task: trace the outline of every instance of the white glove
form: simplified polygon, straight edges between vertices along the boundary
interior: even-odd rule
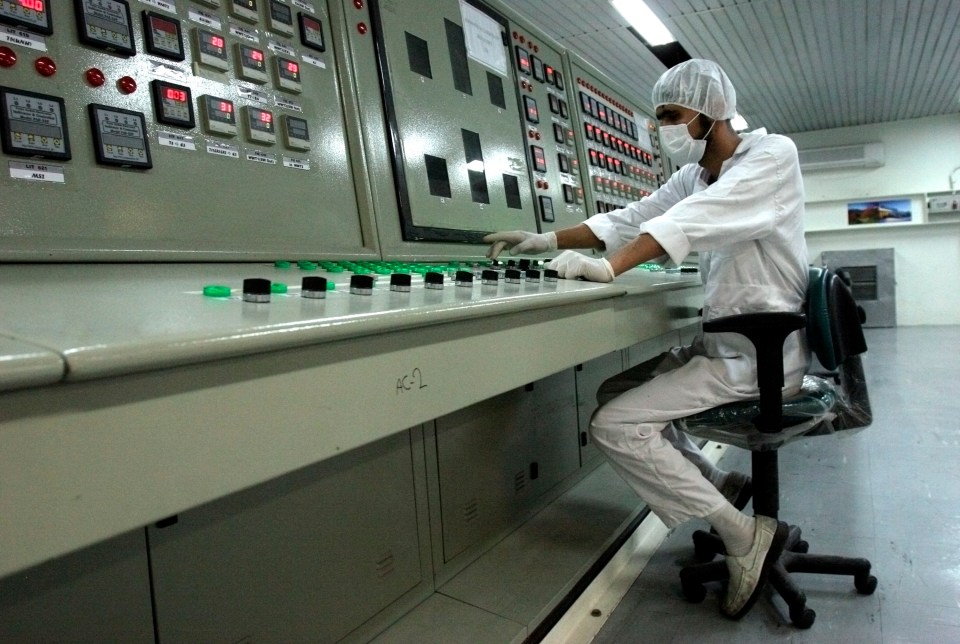
[[[612,281],[615,276],[612,266],[605,258],[594,259],[577,252],[568,250],[563,252],[547,264],[545,268],[557,270],[559,277],[567,279],[574,279],[581,277],[589,281],[606,283]]]
[[[523,231],[495,232],[484,237],[483,242],[492,243],[486,254],[487,258],[494,259],[507,247],[511,255],[526,254],[538,254],[557,250],[557,238],[554,232],[540,234]]]

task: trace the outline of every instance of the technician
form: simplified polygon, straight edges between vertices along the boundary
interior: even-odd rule
[[[507,248],[512,255],[549,252],[557,249],[590,248],[605,252],[597,259],[567,249],[549,263],[563,278],[607,282],[643,262],[671,260],[678,264],[692,251],[697,251],[705,292],[702,320],[762,311],[801,311],[807,284],[807,252],[803,229],[804,196],[796,149],[791,139],[760,130],[738,136],[730,122],[736,112],[735,90],[723,70],[713,61],[692,59],[667,70],[654,85],[652,96],[664,149],[681,168],[653,195],[618,210],[595,215],[582,224],[553,233],[499,232],[485,236],[491,259]],[[757,599],[770,565],[778,558],[787,535],[787,525],[770,517],[746,515],[730,503],[749,479],[738,472],[722,472],[707,461],[688,437],[675,429],[671,421],[730,402],[757,397],[755,353],[751,342],[736,333],[701,334],[689,346],[681,347],[606,381],[598,394],[601,405],[590,422],[591,435],[617,472],[670,528],[692,518],[704,518],[717,530],[725,545],[730,578],[721,608],[728,617],[741,618]],[[786,393],[798,392],[808,361],[804,336],[799,332],[788,337],[784,350]]]

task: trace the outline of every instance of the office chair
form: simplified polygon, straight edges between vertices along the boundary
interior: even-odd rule
[[[779,501],[778,449],[795,438],[866,427],[872,420],[860,356],[867,349],[862,330],[863,314],[852,298],[849,286],[839,275],[825,268],[811,267],[805,313],[762,313],[731,316],[703,323],[704,332],[738,332],[754,342],[757,354],[759,400],[732,403],[680,420],[677,427],[691,434],[752,450],[753,512],[778,519]],[[790,526],[789,538],[778,562],[771,569],[767,581],[787,602],[791,623],[800,628],[812,627],[816,613],[806,606],[806,597],[790,573],[815,573],[853,576],[856,590],[864,596],[874,593],[878,580],[870,574],[871,564],[867,559],[810,554],[798,526]],[[725,561],[709,561],[724,549],[717,535],[698,530],[694,537],[696,559],[708,562],[683,568],[680,572],[683,595],[691,602],[701,602],[706,594],[704,582],[724,580],[728,574]],[[805,327],[810,348],[826,372],[806,376],[799,394],[783,401],[783,343],[791,332]]]

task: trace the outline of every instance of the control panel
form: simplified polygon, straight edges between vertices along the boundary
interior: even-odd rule
[[[532,176],[537,224],[540,231],[556,230],[581,223],[587,217],[573,119],[575,114],[570,105],[562,53],[544,39],[512,22],[511,37],[514,68],[523,109],[524,129],[527,139],[527,160]]]
[[[655,119],[616,90],[585,62],[570,55],[570,70],[576,96],[576,114],[577,128],[583,141],[581,162],[586,172],[586,199],[591,215],[623,207],[652,193],[665,181],[661,160]]]
[[[536,223],[532,198],[520,98],[516,89],[507,19],[483,5],[453,0],[411,0],[400,3],[381,0],[368,2],[373,25],[395,177],[404,240],[479,242],[485,231],[531,227]]]
[[[0,0],[0,177],[4,224],[0,229],[0,260],[249,259],[280,254],[377,255],[372,215],[358,194],[351,158],[360,157],[344,101],[340,72],[342,57],[331,43],[344,36],[326,0],[321,0]]]

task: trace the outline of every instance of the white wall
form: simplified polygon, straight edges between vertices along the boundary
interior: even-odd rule
[[[885,165],[881,168],[809,172],[804,174],[807,205],[807,238],[811,262],[818,264],[822,250],[893,248],[895,253],[898,325],[960,324],[960,217],[928,217],[926,210],[927,194],[949,192],[951,173],[956,183],[960,174],[960,113],[946,116],[819,131],[790,135],[800,149],[805,149],[862,143],[883,142],[885,149]],[[911,199],[913,203],[913,222],[905,223],[848,226],[846,214],[847,202],[893,197]]]

